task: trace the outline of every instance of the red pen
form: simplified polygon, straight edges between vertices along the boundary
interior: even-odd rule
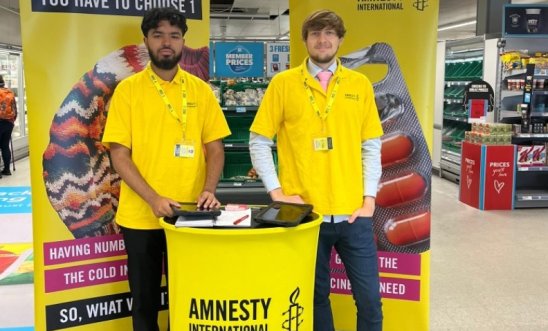
[[[246,215],[242,216],[242,217],[238,219],[233,222],[233,225],[236,225],[240,223],[249,217],[249,215]]]

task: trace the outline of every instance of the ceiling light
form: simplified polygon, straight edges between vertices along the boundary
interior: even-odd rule
[[[458,23],[448,25],[440,27],[436,30],[439,32],[443,31],[457,28],[470,25],[476,24],[477,21],[475,20],[471,21],[469,21]]]

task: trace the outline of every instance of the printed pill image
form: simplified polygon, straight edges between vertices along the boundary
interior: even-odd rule
[[[426,139],[420,123],[418,113],[413,102],[394,49],[388,43],[378,42],[341,56],[340,59],[343,66],[354,69],[371,64],[387,68],[385,75],[372,80],[377,111],[385,134],[381,139],[382,144],[381,151],[382,175],[376,199],[377,206],[373,218],[373,225],[378,251],[417,254],[430,250],[429,230],[426,226],[426,218],[431,218],[429,213],[422,218],[418,217],[430,210],[430,192],[432,165],[431,157]],[[415,228],[420,225],[420,231]]]
[[[381,163],[383,168],[396,164],[401,163],[407,161],[414,151],[414,143],[411,137],[403,133],[400,132],[396,132],[385,136],[381,139],[382,144],[381,151]]]
[[[380,185],[376,200],[376,204],[385,208],[392,207],[411,202],[419,199],[427,192],[427,182],[422,176],[414,172],[410,174],[383,182]]]
[[[388,121],[396,118],[403,114],[404,108],[402,104],[401,100],[398,96],[388,93],[375,93],[375,99],[380,119],[382,124]]]
[[[394,245],[399,246],[403,246],[412,245],[423,241],[430,238],[430,212],[425,212],[419,214],[410,216],[408,215],[404,215],[387,221],[384,226],[384,232],[389,242]]]

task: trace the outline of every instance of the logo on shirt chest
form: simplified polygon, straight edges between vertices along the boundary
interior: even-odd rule
[[[352,100],[358,102],[360,98],[359,95],[360,94],[345,93],[344,95],[345,99],[350,100]]]
[[[188,101],[187,104],[188,107],[195,108],[197,107],[197,103],[196,102],[192,102]]]

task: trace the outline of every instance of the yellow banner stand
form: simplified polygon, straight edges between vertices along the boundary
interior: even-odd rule
[[[290,228],[229,229],[193,228],[178,228],[161,220],[167,236],[169,281],[168,280],[170,326],[172,330],[274,330],[303,331],[312,330],[314,279],[317,245],[321,216],[312,221]]]

